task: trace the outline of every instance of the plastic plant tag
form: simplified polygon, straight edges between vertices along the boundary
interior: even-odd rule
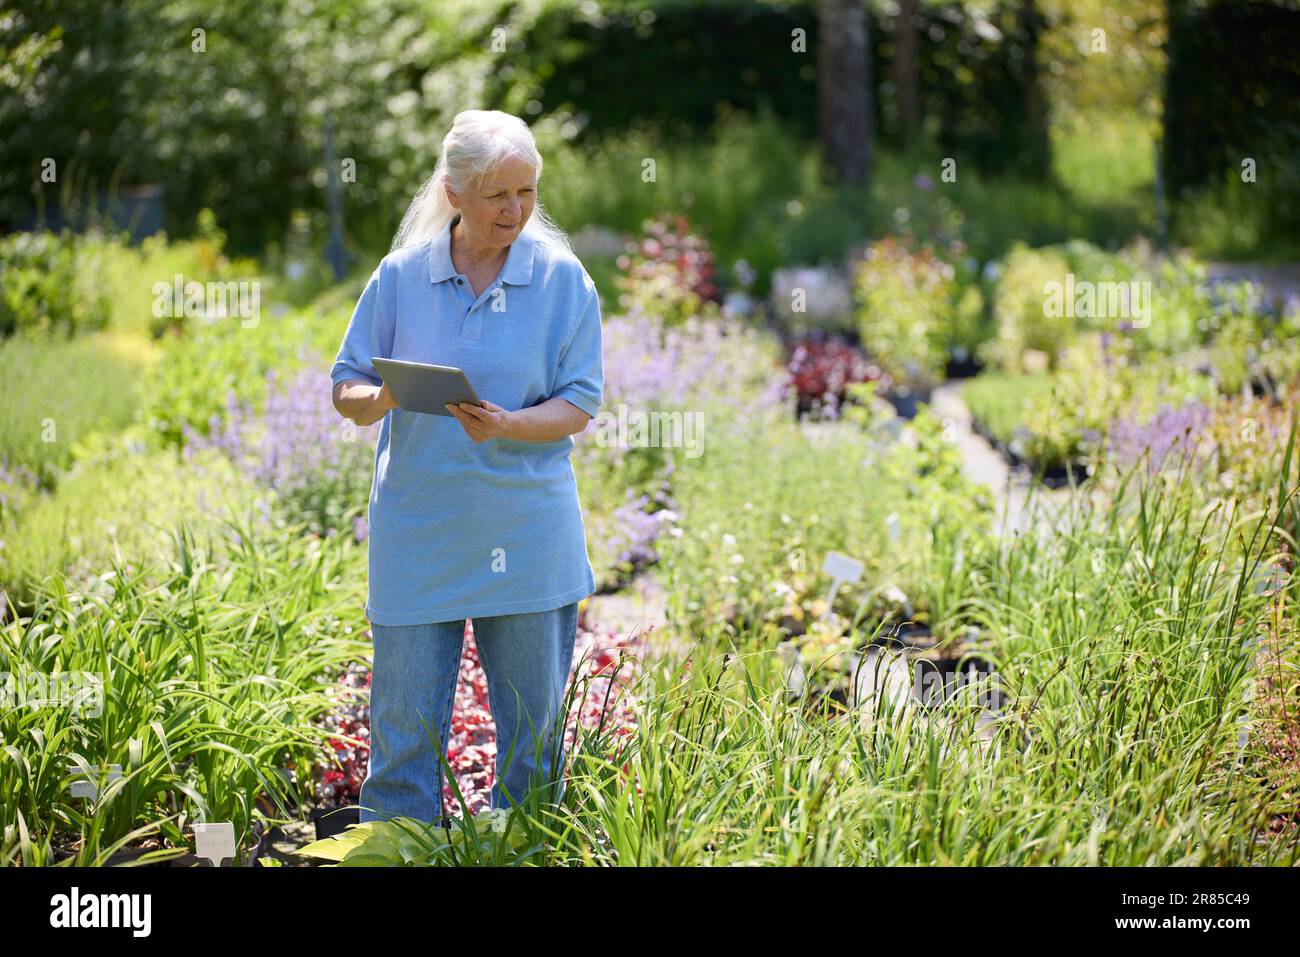
[[[98,784],[96,778],[87,775],[81,780],[73,781],[71,787],[71,797],[76,798],[88,798],[93,800],[98,797]],[[107,765],[107,784],[122,777],[121,765]],[[103,765],[99,770],[103,771]]]
[[[1241,753],[1249,743],[1251,721],[1250,716],[1256,690],[1256,674],[1260,667],[1260,643],[1254,635],[1245,639],[1242,648],[1244,654],[1250,656],[1249,675],[1243,694],[1243,710],[1238,722],[1238,730],[1236,744],[1238,762],[1242,757]]]
[[[1263,568],[1256,569],[1254,590],[1255,594],[1273,595],[1285,587],[1288,577],[1284,568],[1274,564],[1266,564]]]
[[[885,521],[892,541],[898,541],[901,529],[899,518],[896,512],[892,512],[886,517]]]
[[[196,856],[209,859],[214,867],[219,867],[222,859],[235,857],[235,844],[233,822],[217,822],[215,823],[193,823],[196,851]]]
[[[829,615],[836,595],[840,586],[846,582],[850,584],[855,583],[860,579],[864,566],[862,562],[844,554],[832,551],[827,553],[822,568],[823,572],[831,576],[832,584],[826,600],[827,609],[823,617]]]

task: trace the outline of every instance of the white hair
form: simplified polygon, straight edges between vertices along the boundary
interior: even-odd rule
[[[543,163],[531,131],[520,117],[500,111],[466,110],[456,114],[451,128],[446,135],[433,173],[420,188],[404,216],[392,243],[391,251],[422,242],[441,232],[451,223],[457,213],[446,194],[446,183],[459,193],[479,188],[486,177],[510,157],[518,157],[534,168],[540,181]],[[539,199],[522,232],[533,238],[554,244],[573,252],[566,234],[548,215]]]

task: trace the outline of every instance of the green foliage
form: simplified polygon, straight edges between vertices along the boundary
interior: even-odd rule
[[[1277,385],[1291,384],[1300,374],[1300,307],[1295,306],[1275,319],[1261,314],[1254,304],[1255,291],[1249,283],[1222,285],[1218,291],[1228,307],[1214,317],[1217,332],[1208,352],[1220,390],[1229,395],[1256,384],[1275,389]]]
[[[923,710],[860,702],[844,707],[787,685],[787,668],[767,629],[682,623],[685,645],[648,676],[626,767],[579,754],[570,782],[569,837],[556,852],[594,864],[822,865],[852,864],[1045,865],[1295,864],[1296,842],[1266,825],[1296,812],[1296,796],[1261,779],[1254,769],[1268,756],[1253,730],[1245,748],[1238,742],[1243,723],[1257,715],[1242,699],[1253,681],[1251,641],[1269,621],[1271,600],[1249,588],[1253,566],[1283,545],[1269,530],[1271,515],[1237,514],[1228,503],[1203,498],[1198,475],[1185,474],[1154,483],[1124,482],[1104,501],[1084,493],[1054,504],[1030,499],[1029,528],[1050,526],[1052,534],[1021,534],[974,556],[954,579],[997,664],[1002,681],[1002,712],[981,728],[962,707]],[[1262,469],[1277,480],[1281,446],[1266,450]],[[955,544],[950,525],[932,544],[938,554]],[[738,542],[751,517],[731,524]],[[809,528],[814,514],[807,511],[793,528]],[[763,537],[787,537],[784,525]]]
[[[1300,181],[1300,163],[1293,152],[1280,151],[1265,155],[1253,149],[1251,157],[1257,165],[1256,182],[1244,182],[1242,167],[1230,168],[1211,183],[1185,191],[1178,203],[1172,229],[1174,240],[1192,247],[1203,256],[1217,259],[1292,262],[1300,257],[1300,244],[1294,228],[1297,216],[1278,206],[1280,202],[1288,202],[1300,210],[1300,198],[1278,196],[1283,185]]]
[[[58,234],[46,232],[14,233],[0,239],[0,339],[16,332],[74,334],[103,329],[110,321],[112,300],[98,279],[98,256],[106,243],[99,239],[83,241],[66,231]]]
[[[0,670],[18,676],[87,673],[102,683],[102,714],[59,705],[8,707],[0,713],[6,760],[0,764],[0,864],[53,865],[67,855],[79,866],[101,865],[119,846],[146,837],[165,839],[172,848],[186,848],[193,820],[233,821],[241,863],[252,842],[251,824],[270,808],[279,822],[297,818],[325,749],[316,720],[336,705],[335,685],[323,677],[364,653],[358,610],[364,599],[364,553],[342,537],[308,540],[295,529],[278,531],[259,526],[239,510],[217,525],[196,523],[195,478],[155,458],[117,476],[117,491],[96,506],[117,512],[124,549],[148,516],[162,525],[156,565],[145,570],[138,559],[105,554],[92,582],[76,584],[57,574],[37,587],[19,616],[0,626]],[[101,765],[120,764],[123,774],[94,801],[71,796],[71,782]],[[212,474],[203,484],[233,491],[232,477]],[[68,515],[81,522],[86,516],[72,508]]]
[[[770,630],[786,615],[803,616],[829,583],[819,572],[827,551],[836,550],[857,557],[867,565],[861,586],[868,593],[891,585],[901,587],[925,619],[935,621],[956,611],[941,600],[954,569],[951,564],[938,567],[930,544],[937,536],[977,541],[991,529],[991,505],[985,493],[962,478],[938,421],[924,414],[919,420],[916,449],[882,443],[882,436],[837,429],[818,436],[784,423],[753,432],[736,431],[724,441],[714,441],[701,459],[683,464],[673,475],[683,534],[667,540],[663,564],[671,620],[687,634],[696,635],[720,628],[751,643],[771,640]],[[852,615],[856,589],[841,592],[846,619]]]
[[[950,346],[955,338],[957,288],[953,266],[937,257],[927,246],[914,253],[902,244],[888,237],[870,245],[856,267],[855,290],[859,304],[858,323],[861,343],[895,382],[913,386],[936,383],[942,378]]]
[[[295,853],[344,867],[369,866],[419,866],[452,865],[463,862],[494,864],[518,863],[531,852],[527,847],[529,835],[520,812],[503,809],[484,810],[466,820],[455,818],[453,826],[448,828],[406,817],[352,825],[341,834],[303,846]]]
[[[986,347],[986,354],[1009,372],[1025,371],[1026,363],[1036,365],[1028,350],[1040,353],[1036,361],[1054,369],[1079,335],[1091,331],[1122,333],[1142,355],[1157,359],[1182,353],[1204,344],[1217,328],[1219,310],[1208,284],[1205,263],[1186,253],[1155,259],[1146,247],[1137,244],[1119,252],[1108,252],[1080,239],[1034,250],[1019,245],[1002,264],[994,298],[994,313],[998,328],[997,340]],[[1112,289],[1122,293],[1118,303],[1110,300]],[[1138,283],[1136,295],[1131,284]]]
[[[1081,202],[1090,205],[1148,205],[1152,202],[1159,128],[1158,122],[1135,113],[1125,113],[1107,109],[1089,113],[1071,114],[1052,132],[1054,170],[1063,187]]]
[[[999,278],[993,306],[998,338],[987,347],[990,357],[1007,371],[1022,372],[1026,350],[1040,352],[1049,365],[1056,363],[1062,350],[1072,341],[1076,331],[1076,320],[1061,310],[1057,316],[1049,316],[1045,307],[1046,286],[1053,283],[1063,286],[1069,266],[1064,256],[1054,249],[1035,250],[1018,245],[1005,260]]]
[[[764,292],[772,270],[803,249],[785,247],[781,230],[789,217],[785,202],[815,189],[815,170],[802,146],[790,136],[787,126],[767,109],[753,119],[737,113],[725,116],[707,138],[679,141],[659,139],[641,128],[574,146],[557,137],[538,137],[545,165],[539,196],[570,232],[587,225],[600,225],[634,236],[642,235],[644,223],[669,210],[683,213],[704,230],[720,265],[728,266],[745,258],[759,273],[759,289]],[[862,233],[841,229],[835,255]],[[643,179],[651,173],[645,161],[653,160],[653,179]]]
[[[225,237],[210,209],[199,212],[196,238],[183,242],[171,242],[164,233],[149,237],[138,247],[128,246],[125,233],[105,233],[95,229],[81,236],[70,231],[18,233],[0,239],[0,339],[18,332],[69,336],[108,328],[129,334],[159,336],[170,330],[179,330],[187,324],[186,317],[172,309],[172,287],[178,274],[183,283],[250,279],[256,275],[256,265],[248,260],[229,261],[223,254]],[[168,289],[161,297],[154,291],[157,283]]]
[[[8,398],[0,412],[0,445],[10,466],[20,466],[32,472],[43,486],[52,487],[60,471],[73,463],[82,447],[94,440],[96,433],[114,434],[132,422],[147,388],[146,381],[156,356],[156,349],[147,339],[105,333],[69,340],[44,341],[23,336],[0,343],[0,380],[5,383]]]
[[[1300,100],[1293,93],[1300,85],[1300,63],[1294,54],[1294,38],[1300,26],[1300,8],[1280,1],[1179,5],[1170,27],[1162,163],[1172,203],[1171,216],[1174,235],[1198,243],[1207,255],[1296,257],[1296,223],[1300,221],[1300,163],[1295,146],[1300,120]]]
[[[144,419],[159,439],[175,448],[183,445],[185,425],[206,436],[214,418],[223,412],[232,393],[258,413],[266,400],[266,374],[273,369],[288,376],[305,364],[334,358],[359,294],[354,281],[324,293],[317,304],[298,310],[266,309],[257,324],[245,327],[238,318],[219,319],[190,329],[185,336],[168,339],[145,400]]]
[[[1118,419],[1148,420],[1162,405],[1178,406],[1187,401],[1213,402],[1216,392],[1215,381],[1177,361],[1145,353],[1133,334],[1114,336],[1103,346],[1099,334],[1078,337],[1054,373],[1008,374],[986,373],[964,384],[963,397],[978,425],[1015,455],[1038,468],[1059,468],[1103,450],[1112,423]]]
[[[198,534],[218,527],[229,515],[252,509],[261,514],[267,509],[267,498],[224,459],[214,454],[186,464],[173,451],[143,452],[139,435],[124,434],[77,464],[52,493],[28,494],[5,516],[0,553],[0,585],[14,597],[23,595],[51,576],[86,582],[112,568],[116,561],[137,570],[164,559],[172,550],[176,530],[186,523]]]
[[[962,397],[979,427],[1004,445],[1014,449],[1032,405],[1039,400],[1050,397],[1053,383],[1052,377],[1046,374],[1009,374],[990,371],[962,384]]]

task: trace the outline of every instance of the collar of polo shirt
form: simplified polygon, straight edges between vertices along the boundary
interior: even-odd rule
[[[524,230],[510,245],[507,258],[498,277],[502,282],[517,285],[530,284],[532,272],[535,240]],[[435,283],[451,279],[457,275],[450,253],[452,229],[461,217],[457,214],[431,241],[430,256],[430,281]]]

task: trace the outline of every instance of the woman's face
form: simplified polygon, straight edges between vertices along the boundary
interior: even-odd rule
[[[453,206],[459,210],[466,235],[474,245],[504,247],[516,240],[532,213],[536,202],[537,178],[534,168],[518,157],[509,157],[496,169],[488,173],[480,187],[459,193],[448,187],[448,196]]]

